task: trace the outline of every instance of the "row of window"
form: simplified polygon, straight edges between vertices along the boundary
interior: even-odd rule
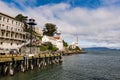
[[[18,26],[22,26],[22,23],[14,20],[6,17],[0,16],[0,20],[4,21],[9,23],[10,21],[13,25],[14,24]]]
[[[17,34],[15,34],[11,33],[11,34],[7,32],[6,35],[4,31],[1,31],[1,36],[4,36],[14,38],[25,39],[25,35]]]
[[[0,42],[0,45],[3,45],[3,42]],[[13,43],[8,43],[11,45],[13,45]],[[16,45],[19,45],[19,43],[16,43]]]
[[[4,24],[0,24],[0,29],[4,27],[4,29],[10,30],[13,31],[13,30],[16,31],[23,32],[23,30],[18,28],[14,28],[9,26],[5,26]],[[6,27],[6,28],[5,29],[5,27]]]

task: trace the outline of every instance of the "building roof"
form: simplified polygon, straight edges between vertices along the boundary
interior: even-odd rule
[[[19,20],[17,20],[13,17],[11,16],[0,12],[0,14],[6,16],[15,20],[17,21]],[[19,21],[19,22],[23,23],[20,21]]]
[[[54,39],[59,40],[61,38],[59,36],[55,36]]]

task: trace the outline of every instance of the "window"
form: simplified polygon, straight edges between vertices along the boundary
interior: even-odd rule
[[[13,44],[11,43],[10,43],[11,45]]]
[[[13,27],[11,27],[11,30],[13,30]]]
[[[0,17],[0,21],[2,19],[1,15]]]
[[[16,24],[17,26],[17,21]]]
[[[7,22],[9,22],[9,19],[7,19]]]
[[[4,36],[4,32],[2,32],[2,36]]]
[[[5,21],[5,17],[3,17],[3,21]]]
[[[23,39],[25,39],[25,35],[23,35]]]
[[[15,38],[17,38],[17,34],[15,34]]]
[[[1,25],[4,26],[4,24]]]
[[[11,35],[11,39],[13,36],[13,32]]]
[[[8,29],[8,26],[6,26],[6,29]]]
[[[0,42],[1,46],[3,43],[4,42]]]
[[[20,31],[20,29],[17,30]]]
[[[12,19],[12,25],[14,21]]]
[[[21,40],[22,39],[22,35],[20,35]]]
[[[8,37],[8,33],[6,33],[7,38]]]

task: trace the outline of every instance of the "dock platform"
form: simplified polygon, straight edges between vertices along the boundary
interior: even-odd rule
[[[34,69],[34,67],[39,67],[37,68],[45,67],[47,65],[53,64],[62,63],[62,54],[60,53],[42,53],[40,54],[26,54],[28,55],[22,54],[14,54],[0,55],[0,73],[1,73],[0,75],[6,75],[10,74],[8,75],[13,75],[17,72],[19,71],[24,72],[31,69]]]

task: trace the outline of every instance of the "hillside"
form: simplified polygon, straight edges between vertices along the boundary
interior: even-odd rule
[[[105,47],[92,47],[88,48],[82,48],[85,50],[103,50],[101,51],[106,50],[120,50],[120,49],[113,49]]]

